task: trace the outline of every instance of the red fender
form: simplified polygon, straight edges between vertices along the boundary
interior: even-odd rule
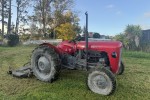
[[[49,43],[42,43],[44,44],[40,44],[40,46],[47,46],[54,49],[58,54],[61,54],[62,53],[61,50],[60,50],[55,46]]]

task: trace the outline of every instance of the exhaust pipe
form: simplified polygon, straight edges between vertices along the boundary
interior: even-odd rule
[[[86,68],[88,71],[88,61],[87,63],[88,59],[88,13],[87,12],[85,13],[86,17],[86,29],[85,38],[86,44],[85,42],[86,47],[85,45],[86,49],[85,47],[86,55]]]

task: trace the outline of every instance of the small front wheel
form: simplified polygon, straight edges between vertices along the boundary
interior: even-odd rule
[[[121,60],[121,63],[117,74],[120,75],[122,75],[123,74],[125,69],[124,66],[123,62]]]
[[[103,67],[104,68],[94,70],[88,75],[88,79],[87,84],[90,90],[94,92],[95,93],[97,93],[103,95],[109,95],[113,93],[114,93],[114,92],[116,88],[116,82],[114,74],[105,68]]]

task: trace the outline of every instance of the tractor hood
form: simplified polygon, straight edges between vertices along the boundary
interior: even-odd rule
[[[97,50],[110,49],[114,49],[121,48],[122,47],[122,43],[118,41],[89,41],[88,44],[88,48],[94,50],[92,49]],[[81,49],[79,50],[85,49],[85,43],[87,42],[83,41],[81,41],[77,43],[77,49]]]

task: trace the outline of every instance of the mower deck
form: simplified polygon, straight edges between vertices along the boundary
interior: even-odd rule
[[[27,78],[32,76],[33,74],[32,70],[31,65],[26,66],[28,65],[18,68],[20,69],[15,70],[11,70],[11,68],[9,69],[8,74],[9,74],[15,77],[22,78]]]

